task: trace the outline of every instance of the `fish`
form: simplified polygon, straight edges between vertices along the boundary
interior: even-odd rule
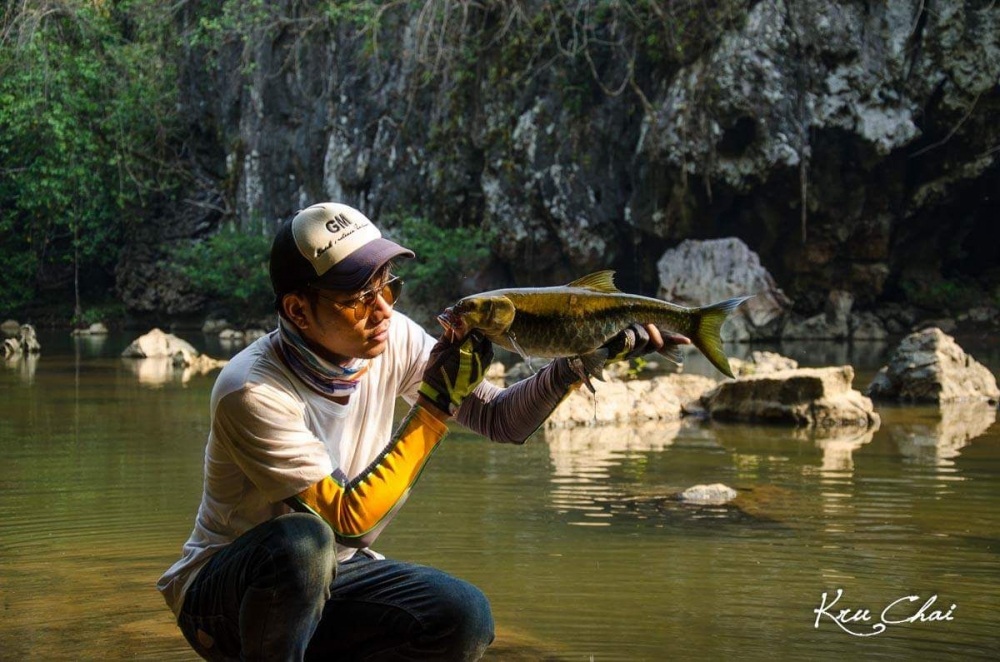
[[[722,346],[721,327],[733,311],[751,296],[738,297],[703,307],[689,308],[654,298],[624,293],[615,286],[613,269],[595,272],[561,286],[500,289],[466,296],[439,314],[438,321],[445,329],[462,337],[477,330],[493,343],[524,357],[555,358],[580,358],[584,382],[593,391],[589,376],[601,378],[609,353],[603,345],[632,324],[653,324],[659,328],[687,336],[717,370],[730,378],[733,374]]]

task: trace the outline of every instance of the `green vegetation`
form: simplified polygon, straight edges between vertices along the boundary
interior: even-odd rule
[[[61,2],[7,3],[0,18],[0,269],[4,275],[4,287],[0,289],[0,310],[13,311],[35,302],[47,290],[68,307],[72,299],[76,317],[82,320],[82,297],[107,297],[126,227],[139,213],[149,193],[169,185],[164,160],[176,93],[170,45],[163,37],[169,27],[169,15],[155,11],[158,3],[141,1],[108,3],[65,0]]]
[[[268,273],[268,258],[271,240],[268,236],[243,234],[231,226],[226,226],[222,231],[206,240],[173,251],[173,268],[189,282],[195,292],[225,307],[227,313],[245,323],[254,320],[272,312],[273,295]]]
[[[424,219],[413,217],[406,217],[393,224],[397,229],[395,240],[414,251],[416,260],[404,260],[397,264],[396,272],[406,281],[406,297],[419,305],[424,305],[436,310],[460,297],[461,279],[474,275],[484,266],[490,255],[489,246],[492,236],[482,228],[441,228]]]

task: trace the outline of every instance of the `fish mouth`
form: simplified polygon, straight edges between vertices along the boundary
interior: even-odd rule
[[[454,334],[460,337],[464,336],[465,329],[465,325],[461,316],[455,313],[452,307],[445,309],[442,313],[437,316],[437,320],[445,330]]]

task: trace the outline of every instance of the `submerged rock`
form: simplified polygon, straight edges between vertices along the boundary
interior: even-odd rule
[[[71,336],[99,336],[108,335],[109,331],[104,323],[98,322],[92,324],[85,328],[81,328],[75,329],[71,332]]]
[[[693,486],[678,494],[677,498],[682,501],[688,503],[707,505],[722,505],[736,498],[737,494],[736,490],[721,483],[709,484],[711,485],[702,484]]]
[[[913,333],[904,338],[890,356],[889,363],[881,368],[867,388],[866,393],[870,398],[940,403],[947,402],[968,402],[983,401],[995,403],[1000,399],[1000,393],[995,376],[984,366],[965,353],[955,340],[939,328],[935,327]]]
[[[854,372],[851,366],[797,369],[747,377],[722,383],[701,398],[701,402],[710,417],[717,420],[775,423],[818,427],[851,426],[869,427],[878,424],[880,418],[874,411],[871,400],[852,388]]]

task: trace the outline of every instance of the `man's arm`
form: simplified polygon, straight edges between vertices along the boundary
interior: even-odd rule
[[[419,476],[431,454],[447,432],[444,414],[422,400],[412,408],[397,430],[384,452],[365,471],[350,481],[339,470],[285,501],[295,510],[311,512],[321,517],[331,526],[339,542],[348,546],[363,547],[370,545],[384,522],[393,515],[405,501],[410,489]]]
[[[568,394],[572,390],[580,385],[580,378],[564,357],[552,361],[532,377],[503,389],[483,381],[456,413],[456,420],[471,430],[494,441],[521,444],[539,428]],[[659,352],[675,361],[677,345],[690,344],[690,340],[681,334],[667,334],[665,338],[654,325],[633,325],[623,331],[605,345],[613,361],[622,360],[650,352]]]
[[[365,471],[349,482],[341,472],[335,472],[286,501],[293,508],[315,513],[329,523],[341,544],[362,547],[370,545],[383,526],[400,507],[423,469],[430,455],[447,432],[446,419],[481,382],[492,358],[492,348],[489,342],[480,336],[472,336],[459,340],[447,333],[432,349],[424,370],[417,401],[401,424],[384,451]]]

